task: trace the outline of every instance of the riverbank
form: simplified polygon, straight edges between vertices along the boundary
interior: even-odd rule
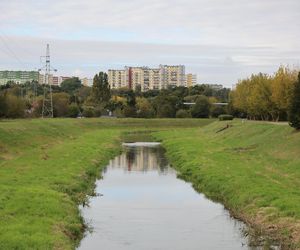
[[[138,119],[52,119],[46,120],[37,119],[33,120],[0,120],[0,249],[74,249],[83,234],[84,225],[77,206],[86,200],[86,195],[93,193],[95,180],[103,166],[116,154],[120,151],[121,136],[125,131],[150,130],[166,130],[170,131],[190,127],[199,127],[209,124],[213,120],[155,119],[148,120]]]
[[[243,122],[238,120],[230,122],[216,122],[206,127],[171,131],[165,131],[154,133],[155,138],[163,141],[163,144],[167,151],[167,155],[172,164],[180,172],[180,177],[193,183],[195,189],[205,194],[210,198],[221,202],[231,211],[232,215],[243,220],[259,231],[269,235],[283,243],[282,249],[300,248],[300,139],[300,135],[288,126],[281,126],[250,122]],[[228,124],[228,128],[222,131]]]

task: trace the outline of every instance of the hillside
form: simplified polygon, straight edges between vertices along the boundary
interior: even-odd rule
[[[167,150],[167,154],[173,165],[180,173],[180,177],[192,182],[196,190],[206,193],[208,197],[221,202],[230,209],[233,215],[247,222],[253,226],[284,242],[286,248],[300,247],[300,133],[296,132],[287,125],[281,125],[258,122],[243,122],[239,120],[231,122],[217,122],[202,128],[181,130],[155,133],[156,138],[163,140],[163,144]],[[220,129],[224,128],[226,124],[230,124],[229,128],[217,133]]]
[[[77,206],[86,200],[86,194],[93,193],[95,178],[100,175],[100,169],[116,154],[120,151],[121,134],[125,131],[169,129],[188,127],[197,127],[209,124],[213,120],[186,120],[164,119],[155,120],[131,119],[36,119],[32,120],[0,120],[0,249],[74,249],[83,234],[85,228]]]

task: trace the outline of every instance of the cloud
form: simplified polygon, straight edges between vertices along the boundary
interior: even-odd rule
[[[236,82],[238,78],[244,77],[253,72],[264,71],[271,73],[281,64],[299,64],[300,52],[300,46],[298,42],[300,38],[300,2],[296,0],[251,0],[146,0],[91,0],[87,2],[83,0],[43,0],[39,1],[31,0],[0,1],[0,8],[5,10],[0,17],[0,36],[6,40],[11,50],[15,52],[29,68],[38,67],[40,55],[44,53],[46,43],[50,42],[53,61],[63,74],[72,74],[76,70],[80,70],[89,75],[108,68],[120,68],[126,65],[145,65],[156,66],[161,63],[178,64],[186,64],[187,70],[197,73],[201,82],[218,82],[230,85]],[[13,68],[22,67],[18,61],[0,41],[0,68]]]

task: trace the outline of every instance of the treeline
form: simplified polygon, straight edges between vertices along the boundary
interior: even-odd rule
[[[118,117],[156,118],[171,117],[176,117],[180,118],[193,117],[198,118],[217,117],[218,115],[227,113],[226,107],[214,105],[217,102],[228,102],[230,89],[225,88],[217,90],[208,85],[203,84],[194,86],[189,88],[185,87],[178,87],[161,90],[151,90],[146,92],[134,91],[124,88],[125,89],[110,90],[106,73],[101,72],[95,75],[92,87],[83,86],[78,78],[74,78],[66,80],[59,86],[52,86],[53,94],[53,107],[54,117],[95,117],[112,115]],[[43,100],[43,86],[35,82],[27,83],[23,85],[10,82],[0,87],[0,117],[7,118],[40,117],[42,112]],[[187,105],[183,103],[197,103],[194,105]]]
[[[237,83],[236,88],[230,93],[230,102],[233,109],[233,113],[238,116],[254,120],[277,121],[287,121],[289,116],[289,109],[293,100],[294,90],[298,76],[298,71],[290,68],[281,66],[274,75],[270,75],[261,73],[251,75],[251,77],[241,80]]]

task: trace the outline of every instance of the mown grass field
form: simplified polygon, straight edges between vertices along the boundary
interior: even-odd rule
[[[196,120],[154,119],[150,120],[134,119],[52,119],[46,120],[38,119],[34,120],[0,120],[0,249],[74,249],[76,245],[82,236],[84,229],[83,221],[79,214],[78,205],[86,200],[86,194],[93,193],[95,178],[99,175],[101,167],[111,158],[120,151],[120,141],[124,132],[133,132],[139,130],[148,130],[155,131],[162,130],[171,131],[184,130],[189,127],[199,127],[209,124],[213,120]]]
[[[236,216],[242,219],[258,229],[275,237],[285,243],[282,247],[288,249],[295,248],[300,249],[300,132],[296,132],[287,125],[280,125],[257,122],[244,122],[238,120],[231,122],[216,122],[202,128],[193,128],[182,130],[165,131],[154,133],[155,137],[163,141],[163,145],[167,150],[167,155],[173,165],[179,172],[181,177],[193,183],[195,189],[205,193],[208,197],[221,202]],[[217,133],[222,128],[230,123],[229,128]]]

